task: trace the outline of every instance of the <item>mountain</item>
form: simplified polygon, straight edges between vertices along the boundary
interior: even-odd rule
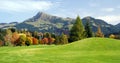
[[[97,31],[97,27],[100,26],[103,33],[106,35],[113,33],[116,33],[120,31],[119,27],[117,27],[113,25],[106,23],[104,20],[92,18],[93,17],[87,16],[89,17],[86,17],[82,19],[84,26],[87,20],[88,21],[89,20],[92,27],[92,29],[95,33]]]
[[[71,27],[72,27],[74,22],[75,22],[75,19],[67,17],[68,18],[57,17],[59,16],[53,16],[49,14],[42,12],[38,12],[36,15],[31,18],[30,18],[26,20],[21,23],[13,22],[8,24],[4,23],[0,24],[0,28],[7,28],[12,26],[20,30],[21,29],[28,29],[30,31],[34,31],[45,32],[49,32],[57,34],[61,34],[63,32],[67,34],[69,34],[69,31]],[[107,23],[103,20],[99,19],[96,19],[92,17],[88,16],[89,17],[85,17],[82,19],[84,26],[85,24],[88,20],[89,20],[92,27],[93,32],[96,32],[97,30],[98,25],[100,25],[102,32],[106,35],[113,33],[116,33],[120,31],[120,24],[116,25],[115,26]],[[10,25],[13,24],[15,25]]]
[[[17,29],[27,29],[31,31],[32,31],[36,30],[34,31],[45,32],[58,33],[58,34],[64,32],[64,33],[68,33],[70,31],[68,31],[72,25],[72,24],[75,20],[71,18],[64,18],[50,15],[43,12],[38,12],[36,15],[29,19],[28,19],[21,23],[15,26]]]
[[[120,29],[120,23],[116,25],[114,26]]]
[[[13,22],[9,23],[0,23],[0,28],[5,29],[12,27],[13,27],[19,23],[17,22]]]

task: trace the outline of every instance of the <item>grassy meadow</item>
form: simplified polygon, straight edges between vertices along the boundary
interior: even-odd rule
[[[119,63],[120,61],[120,40],[111,39],[107,38],[87,38],[89,39],[85,39],[78,41],[74,42],[70,44],[64,45],[37,45],[29,46],[27,47],[28,46],[8,47],[0,47],[0,63]]]

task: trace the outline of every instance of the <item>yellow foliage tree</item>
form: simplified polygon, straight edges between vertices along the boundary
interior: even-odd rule
[[[104,35],[101,30],[100,26],[98,26],[98,29],[96,33],[96,37],[104,37]]]
[[[116,35],[112,34],[108,37],[111,38],[115,39],[115,36]]]

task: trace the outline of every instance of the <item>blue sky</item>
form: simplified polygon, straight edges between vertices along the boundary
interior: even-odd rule
[[[92,16],[92,17],[105,20],[106,22],[110,24],[114,24],[114,25],[118,23],[120,23],[120,0],[0,0],[0,23],[6,23],[13,22],[18,21],[16,22],[21,22],[29,18],[35,16],[37,12],[41,11],[49,14],[58,16],[63,17],[69,17],[74,18],[78,15],[80,15],[81,18],[88,16]]]

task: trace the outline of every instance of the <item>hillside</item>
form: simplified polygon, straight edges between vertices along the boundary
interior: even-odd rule
[[[1,47],[0,50],[1,51],[0,54],[1,57],[0,62],[3,63],[62,63],[60,62],[65,63],[119,63],[120,61],[120,42],[119,40],[103,38],[88,38],[90,39],[85,39],[80,41],[74,42],[70,44],[57,46],[53,45],[49,46],[47,45],[42,45],[26,47],[27,46],[19,47]]]
[[[97,50],[95,51],[99,50],[97,51],[103,50],[101,51],[106,50],[120,50],[119,48],[120,44],[120,40],[113,39],[105,38],[87,38],[89,39],[84,39],[80,41],[77,41],[73,43],[69,44],[66,46],[65,47],[69,48],[73,47],[80,50],[91,50],[89,51],[93,50]]]

